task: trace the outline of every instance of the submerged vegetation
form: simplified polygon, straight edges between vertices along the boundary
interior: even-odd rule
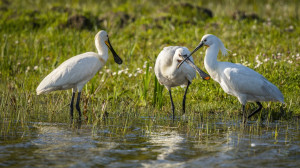
[[[94,44],[94,36],[101,28],[108,32],[112,44],[118,54],[124,61],[122,65],[115,64],[110,56],[106,65],[84,88],[82,94],[81,108],[87,123],[100,126],[104,118],[113,118],[117,121],[122,120],[125,132],[128,119],[146,117],[167,120],[171,114],[167,91],[156,81],[153,69],[156,57],[165,46],[176,45],[185,46],[191,50],[197,45],[203,35],[208,33],[217,35],[231,52],[227,57],[218,56],[218,60],[244,64],[260,73],[281,90],[285,98],[285,104],[275,103],[263,103],[263,111],[251,119],[255,121],[297,120],[300,115],[300,67],[300,49],[299,1],[290,0],[286,1],[217,1],[200,1],[196,3],[192,1],[147,1],[143,0],[135,1],[90,1],[86,3],[79,1],[24,1],[18,0],[12,1],[0,0],[0,99],[1,137],[8,137],[16,133],[13,128],[21,128],[29,130],[27,126],[28,122],[69,122],[69,104],[72,90],[65,92],[56,92],[46,95],[37,96],[35,90],[41,80],[62,62],[75,55],[89,51],[96,51]],[[198,123],[205,122],[211,118],[225,120],[241,117],[241,105],[235,97],[226,94],[214,80],[204,81],[197,77],[189,88],[186,110],[187,121]],[[181,115],[181,100],[185,90],[179,87],[173,89],[173,98],[176,108],[176,117]],[[205,53],[202,48],[194,56],[195,63],[204,70],[203,61]],[[253,104],[247,103],[247,109],[254,109]],[[184,125],[185,121],[177,120],[178,126]]]

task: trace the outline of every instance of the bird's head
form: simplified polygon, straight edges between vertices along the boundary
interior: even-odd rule
[[[190,53],[188,49],[184,47],[180,48],[178,48],[175,52],[175,54],[173,58],[173,62],[175,62],[177,66],[178,66],[184,62],[181,61],[186,60],[187,65],[183,65],[186,66],[190,66],[196,70],[202,78],[202,79],[207,80],[211,79],[209,78],[211,77],[195,65],[192,59],[188,58],[188,55],[190,55]]]
[[[111,44],[109,40],[109,38],[107,32],[103,30],[100,31],[96,34],[95,39],[96,45],[99,45],[103,43],[104,42],[108,48],[109,48],[113,55],[114,59],[114,61],[118,64],[122,64],[123,61],[122,60],[116,53]]]
[[[192,54],[203,46],[204,46],[211,47],[209,46],[216,44],[214,45],[218,45],[218,47],[221,51],[224,56],[228,54],[227,51],[227,50],[222,42],[219,38],[214,35],[210,34],[207,34],[203,36],[199,44],[191,54],[192,56]]]
[[[198,50],[202,47],[205,46],[209,47],[213,45],[217,45],[218,47],[221,51],[224,56],[228,54],[227,52],[228,48],[227,50],[221,40],[217,37],[211,34],[207,34],[203,36],[200,42],[196,48],[179,64],[178,67],[179,68],[186,60],[188,58]]]
[[[104,41],[108,41],[108,35],[106,31],[102,30],[100,31],[96,34],[95,39],[99,38],[100,39]]]
[[[186,48],[178,48],[175,52],[173,59],[174,63],[178,64],[177,65],[181,63],[184,59],[186,57],[190,54],[189,50]]]

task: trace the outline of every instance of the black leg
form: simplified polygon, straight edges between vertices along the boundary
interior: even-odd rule
[[[175,111],[174,104],[172,98],[171,90],[170,88],[169,92],[171,103],[173,115],[173,122],[174,120],[175,116],[174,109]]]
[[[73,118],[73,104],[75,95],[75,91],[74,93],[73,91],[71,100],[70,105],[70,116],[72,120]]]
[[[252,113],[248,116],[248,119],[261,110],[263,106],[262,105],[260,102],[256,102],[259,107]]]
[[[77,100],[76,104],[76,108],[78,112],[79,116],[79,119],[81,119],[81,115],[80,106],[79,105],[81,92],[78,92]]]
[[[189,80],[185,91],[185,93],[183,99],[183,114],[185,114],[185,109],[186,95],[190,84],[191,84]]]
[[[243,122],[245,125],[247,118],[245,116],[245,105],[242,105],[242,109],[243,117]]]

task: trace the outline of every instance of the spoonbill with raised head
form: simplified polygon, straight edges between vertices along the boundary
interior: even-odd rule
[[[79,116],[79,120],[81,117],[81,113],[79,104],[81,92],[85,84],[104,66],[108,58],[108,48],[113,53],[114,61],[118,64],[122,64],[121,58],[117,55],[112,46],[109,40],[107,32],[102,30],[96,34],[95,39],[95,45],[99,53],[92,52],[88,52],[72,57],[64,62],[50,73],[50,74],[45,77],[39,85],[36,90],[37,94],[38,95],[46,93],[57,90],[63,90],[72,89],[72,96],[70,104],[70,114],[72,120],[73,118],[73,104],[76,91],[78,91],[76,106]]]
[[[185,63],[179,68],[177,70],[177,67],[182,60],[189,54],[190,54],[189,50],[185,47],[175,46],[168,46],[170,47],[165,47],[159,54],[156,60],[154,71],[157,78],[160,84],[165,86],[169,92],[171,103],[173,115],[173,121],[175,117],[175,110],[171,92],[171,88],[176,86],[185,85],[186,87],[185,93],[183,97],[183,115],[185,112],[185,104],[186,96],[188,89],[189,86],[196,75],[196,71],[199,73],[202,78],[206,80],[210,79],[209,75],[208,75],[200,69],[194,64],[193,63],[193,59],[192,57],[187,59]]]
[[[201,41],[197,47],[190,54],[186,59],[194,53],[203,46],[207,46],[204,64],[207,71],[211,76],[212,79],[219,83],[224,91],[229,94],[237,97],[242,106],[243,115],[245,120],[245,104],[248,102],[255,102],[259,107],[248,116],[248,119],[255,114],[260,111],[263,107],[261,103],[263,101],[278,101],[284,104],[284,99],[283,95],[277,87],[260,74],[253,70],[240,64],[238,64],[227,62],[221,62],[217,61],[217,56],[220,49],[223,55],[227,55],[227,50],[221,40],[217,37],[211,34],[207,34],[202,37]],[[179,64],[178,68],[181,66]]]

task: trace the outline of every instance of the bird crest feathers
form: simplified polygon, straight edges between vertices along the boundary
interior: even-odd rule
[[[223,56],[224,56],[228,55],[228,51],[231,51],[226,48],[225,47],[221,40],[218,38],[219,42],[219,47],[221,51]]]

